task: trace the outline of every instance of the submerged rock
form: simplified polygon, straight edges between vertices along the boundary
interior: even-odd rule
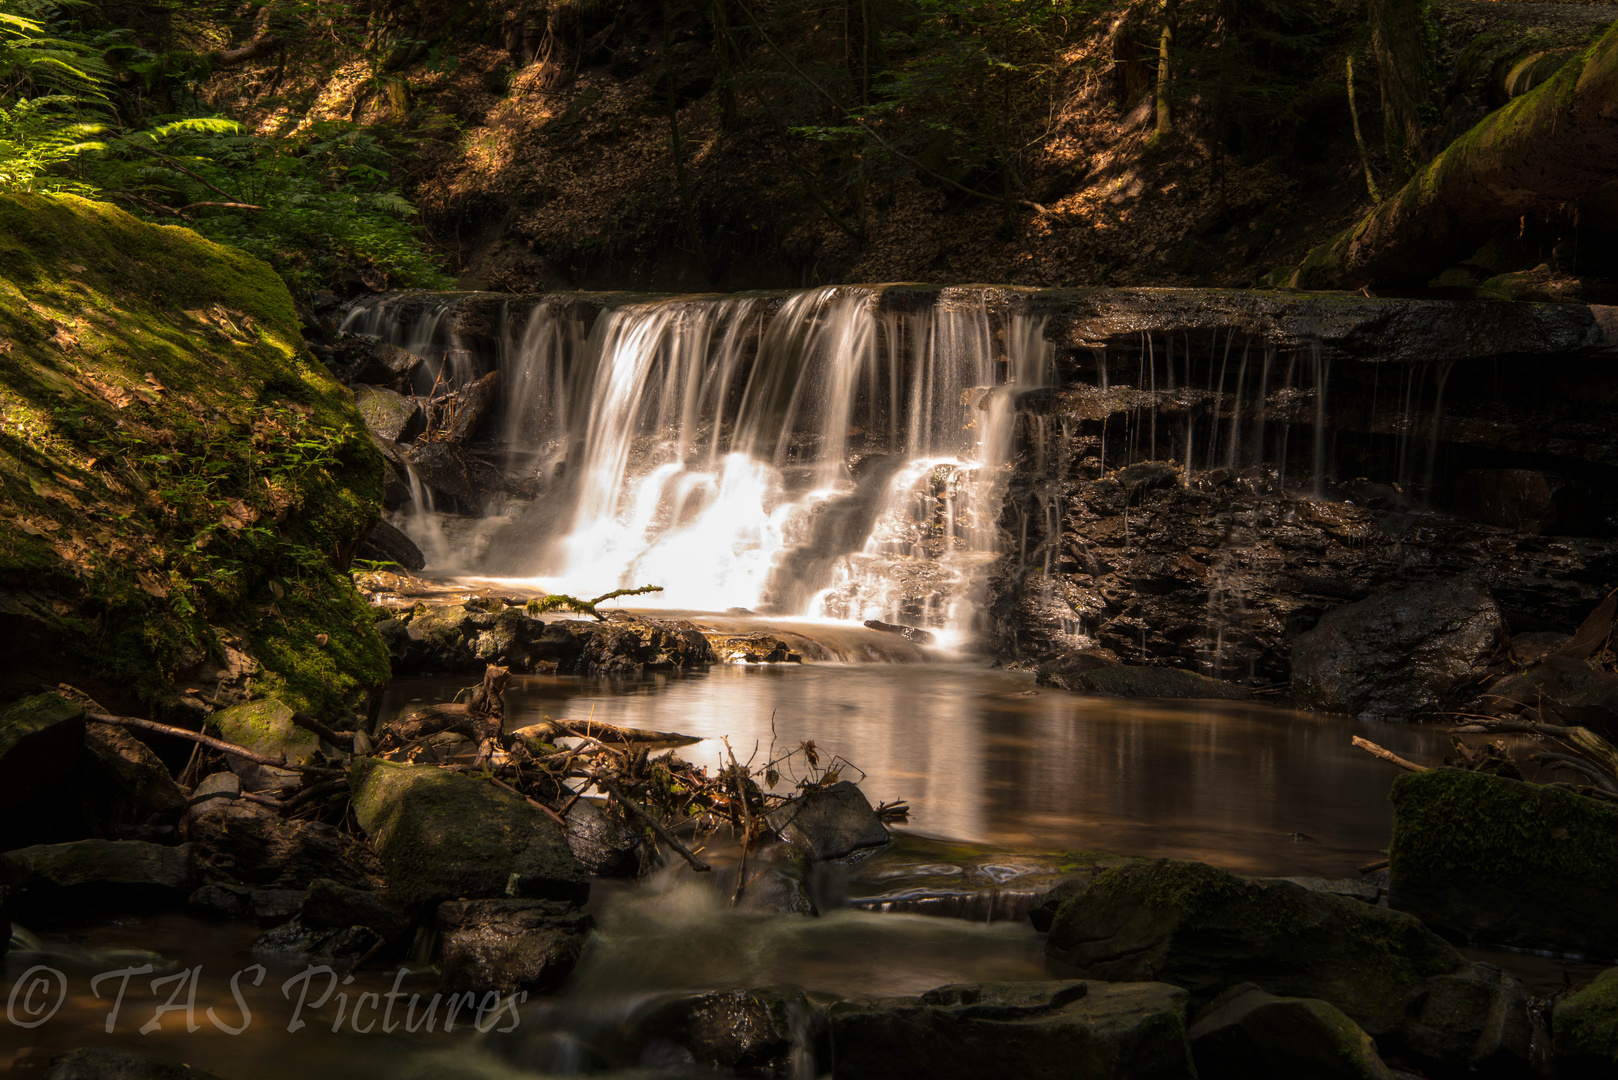
[[[1204,1002],[1245,981],[1279,996],[1322,999],[1339,1008],[1376,1039],[1385,1052],[1402,1056],[1437,1074],[1460,1074],[1472,1069],[1525,1068],[1531,1035],[1525,987],[1495,968],[1469,962],[1412,916],[1278,879],[1248,880],[1202,864],[1164,860],[1109,869],[1058,909],[1047,944],[1048,955],[1075,966],[1086,977],[1119,980],[1154,978],[1185,988]]]
[[[370,758],[357,760],[352,770],[353,810],[386,869],[388,884],[404,903],[415,908],[461,898],[534,898],[583,902],[589,895],[589,882],[582,866],[570,851],[560,827],[523,798],[478,779],[431,766],[399,765]]]
[[[1488,944],[1553,950],[1605,957],[1618,956],[1618,915],[1613,898],[1618,895],[1618,809],[1572,792],[1454,768],[1399,775],[1391,787],[1396,819],[1390,849],[1389,903],[1441,931]]]
[[[1234,684],[1188,671],[1168,667],[1124,665],[1086,652],[1074,652],[1039,667],[1036,680],[1038,684],[1073,691],[1132,698],[1245,700],[1252,696],[1248,690]]]
[[[813,789],[784,804],[769,814],[766,822],[785,841],[802,850],[815,861],[822,862],[861,858],[888,844],[891,836],[858,786],[848,781],[841,781],[828,787]]]
[[[220,1080],[213,1074],[188,1065],[163,1061],[137,1052],[111,1047],[94,1047],[70,1050],[52,1056],[39,1075],[41,1080]],[[25,1063],[13,1068],[14,1072],[29,1066]]]
[[[1093,1080],[1189,1080],[1197,1075],[1185,1027],[1186,991],[1162,983],[1048,982],[951,985],[921,995],[833,1005],[828,1011],[833,1075],[838,1080],[890,1080],[895,1077],[925,1076],[932,1080],[973,1080],[993,1076],[1041,1077],[1072,1076]]]
[[[1604,1080],[1618,1074],[1618,968],[1610,968],[1599,975],[1594,981],[1555,1005],[1552,1020],[1557,1076],[1563,1080]]]
[[[441,969],[445,988],[454,991],[547,991],[555,989],[570,974],[577,963],[593,919],[570,904],[553,901],[528,899],[455,900],[439,905],[436,918],[441,940]]]
[[[1201,1013],[1189,1033],[1199,1080],[1348,1080],[1392,1080],[1393,1075],[1377,1054],[1375,1042],[1339,1009],[1320,999],[1277,997],[1249,984],[1233,988]]]
[[[1297,703],[1306,708],[1365,717],[1406,718],[1441,706],[1486,674],[1489,663],[1506,642],[1504,618],[1489,591],[1475,583],[1433,580],[1332,610],[1294,644],[1292,689]]]
[[[1135,861],[1129,858],[1089,852],[1069,852],[1046,855],[986,853],[901,835],[891,847],[860,863],[847,879],[848,904],[863,910],[960,918],[975,922],[1026,921],[1045,933],[1059,904],[1108,867]]]
[[[253,952],[344,968],[351,968],[383,943],[381,936],[368,927],[356,926],[341,928],[314,927],[306,924],[300,916],[295,917],[271,929],[257,939],[252,946]]]
[[[227,919],[256,922],[262,925],[273,925],[283,922],[297,914],[303,904],[305,895],[300,889],[259,889],[228,882],[214,882],[199,887],[189,898],[189,906],[199,912]]]

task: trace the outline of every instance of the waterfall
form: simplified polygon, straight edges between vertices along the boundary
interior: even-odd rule
[[[418,496],[408,530],[435,541],[429,565],[581,594],[655,583],[661,606],[698,610],[739,608],[814,618],[873,619],[966,630],[980,608],[988,564],[999,549],[998,509],[1019,437],[1016,397],[1052,383],[1055,359],[1042,316],[1028,313],[1016,289],[954,288],[888,295],[883,287],[831,287],[796,293],[672,298],[601,304],[587,320],[576,300],[502,301],[483,348],[503,374],[504,400],[499,429],[507,470],[543,492],[473,559],[438,548]],[[449,388],[479,374],[478,365],[452,362],[475,351],[457,327],[477,320],[446,318],[456,301],[407,296],[382,299],[350,314],[346,328],[378,334],[437,363],[430,382]]]

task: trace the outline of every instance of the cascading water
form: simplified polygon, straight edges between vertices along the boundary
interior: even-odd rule
[[[547,484],[546,494],[493,537],[488,556],[475,562],[434,560],[437,566],[580,593],[655,583],[662,606],[707,610],[745,608],[799,616],[889,620],[964,630],[978,608],[985,567],[998,548],[996,519],[1016,426],[1015,396],[1051,382],[1054,356],[1039,316],[1018,312],[1003,290],[945,289],[902,311],[883,306],[881,288],[840,286],[780,297],[678,298],[606,307],[583,342],[572,309],[542,300],[520,320],[503,310],[496,358],[507,392],[500,428],[509,467]],[[349,326],[408,342],[425,355],[458,353],[439,304],[416,301],[413,321],[379,304],[349,318]],[[408,524],[413,535],[427,534],[418,513]],[[458,383],[481,373],[455,370]]]

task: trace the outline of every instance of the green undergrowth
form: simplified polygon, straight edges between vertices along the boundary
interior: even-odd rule
[[[65,195],[0,195],[0,583],[11,590],[50,591],[61,637],[99,673],[152,700],[217,648],[217,632],[230,629],[248,642],[266,670],[254,689],[276,692],[296,707],[331,715],[388,674],[386,653],[343,567],[380,509],[381,468],[349,395],[304,348],[290,294],[269,266],[181,227],[148,225],[112,206]]]

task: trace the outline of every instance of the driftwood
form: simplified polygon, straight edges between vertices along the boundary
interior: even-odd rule
[[[533,738],[549,742],[558,738],[573,737],[590,739],[604,743],[617,743],[628,745],[687,746],[701,742],[702,738],[681,734],[623,727],[593,720],[547,720],[514,731],[513,736]]]
[[[218,751],[263,765],[319,776],[346,776],[346,770],[289,763],[284,757],[274,758],[228,742],[185,729],[141,719],[93,713],[86,713],[86,719],[93,722],[147,730],[191,741]]]
[[[1428,771],[1427,767],[1415,763],[1403,758],[1368,740],[1356,736],[1351,739],[1353,745],[1379,758],[1408,771],[1417,772]]]
[[[646,823],[659,838],[679,854],[696,872],[710,872],[712,867],[694,854],[669,831],[652,813],[635,801],[624,796],[613,783],[600,776],[591,776],[593,782],[633,815]]]
[[[462,735],[478,746],[476,765],[488,764],[495,750],[501,748],[504,714],[502,694],[509,680],[509,669],[491,665],[486,669],[483,681],[473,689],[469,702],[434,705],[388,725],[384,730],[378,748],[383,753],[393,752],[441,733],[450,732]]]
[[[864,621],[863,626],[876,631],[898,635],[915,644],[925,646],[933,644],[936,637],[930,632],[918,628],[871,619]]]

